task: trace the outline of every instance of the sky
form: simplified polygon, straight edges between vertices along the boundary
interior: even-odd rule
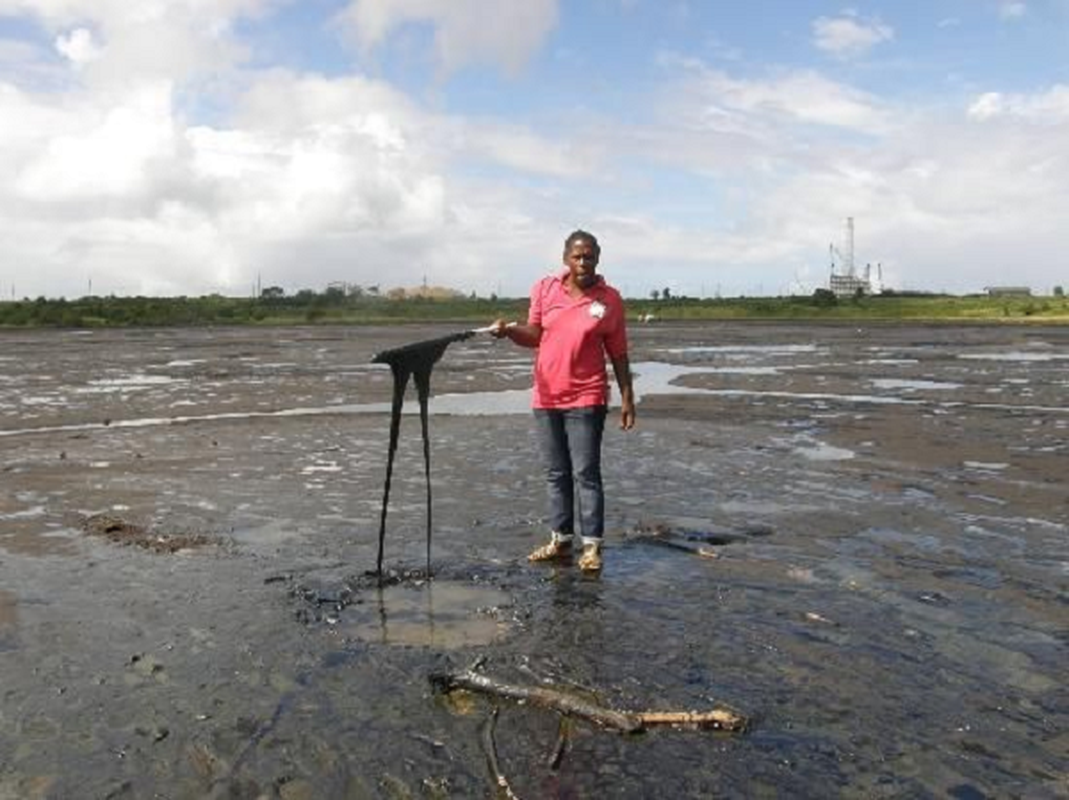
[[[602,242],[602,274],[631,298],[660,290],[688,296],[807,294],[827,283],[832,260],[845,261],[846,219],[854,219],[854,268],[879,270],[884,285],[897,290],[972,293],[993,285],[1028,286],[1041,295],[1069,281],[1069,0],[874,0],[853,5],[797,0],[141,0],[0,0],[0,297],[251,294],[258,286],[321,290],[334,281],[385,289],[432,284],[481,295],[525,296],[532,282],[560,266],[563,239],[576,227],[594,232]]]

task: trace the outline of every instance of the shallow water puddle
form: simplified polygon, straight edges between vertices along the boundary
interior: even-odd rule
[[[1044,353],[1017,351],[1009,352],[975,353],[967,353],[957,354],[957,358],[962,360],[981,361],[1028,362],[1048,362],[1069,359],[1069,353]]]
[[[672,348],[666,348],[664,352],[675,354],[692,354],[696,353],[723,354],[786,355],[817,353],[822,349],[814,344],[800,344],[746,345],[736,344],[735,345],[695,346]]]
[[[73,389],[73,394],[88,394],[139,390],[182,383],[186,383],[185,379],[179,379],[161,375],[132,374],[122,377],[90,380],[86,387],[77,387]]]
[[[810,461],[839,461],[852,459],[856,456],[855,452],[848,449],[833,446],[818,442],[814,442],[795,448],[794,453],[801,456]]]
[[[75,555],[78,551],[70,531],[59,529],[52,531],[42,530],[37,525],[25,528],[15,528],[0,534],[0,552],[6,552],[15,555],[41,556],[58,555]]]
[[[337,621],[336,630],[355,639],[384,644],[452,649],[489,644],[503,635],[508,629],[506,624],[498,620],[496,611],[511,604],[510,596],[500,590],[457,582],[437,580],[420,585],[400,584],[365,593],[365,602],[346,608],[345,617]]]
[[[651,361],[632,363],[636,397],[640,403],[646,396],[663,394],[833,403],[847,405],[889,405],[925,407],[942,414],[965,409],[1064,414],[1069,412],[1069,408],[1052,405],[957,401],[937,401],[914,396],[748,389],[722,389],[679,385],[677,379],[691,375],[734,373],[761,375],[769,373],[759,368],[718,369]],[[57,433],[79,433],[115,429],[181,425],[209,422],[296,418],[350,414],[394,413],[394,403],[390,402],[369,403],[287,408],[275,411],[252,411],[111,420],[107,422],[78,423],[0,430],[0,438]],[[526,389],[444,394],[430,397],[428,384],[425,413],[422,405],[415,413],[473,416],[525,414],[530,412],[530,391]],[[961,385],[950,382],[887,380],[879,388],[910,394],[917,390],[957,390]]]
[[[871,384],[877,389],[910,391],[925,390],[932,390],[945,391],[961,389],[963,385],[959,383],[917,379],[912,380],[885,378],[872,379]]]
[[[961,463],[965,468],[979,471],[994,472],[1000,471],[1006,469],[1009,465],[1003,462],[987,462],[965,461]]]
[[[18,604],[17,596],[0,588],[0,652],[7,650],[14,649],[14,634],[17,628],[18,616],[17,608]]]

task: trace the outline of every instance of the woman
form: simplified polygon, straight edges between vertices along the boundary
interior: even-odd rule
[[[609,384],[605,366],[606,354],[611,362],[621,398],[620,428],[630,430],[635,424],[635,407],[628,357],[625,310],[621,295],[597,274],[601,246],[592,234],[578,229],[565,239],[562,270],[537,282],[532,289],[527,324],[495,320],[493,333],[525,347],[536,348],[532,405],[545,465],[550,508],[551,540],[530,554],[529,561],[551,561],[570,557],[576,532],[573,506],[577,493],[582,553],[577,565],[585,572],[599,572],[602,567],[601,547],[604,530],[604,499],[600,464],[602,439],[609,397]]]

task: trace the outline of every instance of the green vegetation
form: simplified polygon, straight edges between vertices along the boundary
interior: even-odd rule
[[[329,289],[321,293],[303,289],[289,297],[273,286],[256,299],[212,295],[200,297],[85,297],[73,300],[41,298],[0,303],[0,327],[29,327],[42,326],[65,327],[185,326],[224,325],[357,324],[428,321],[456,321],[475,320],[484,325],[497,316],[516,317],[524,312],[527,300],[499,300],[495,298],[472,298],[456,295],[442,297],[406,294],[395,290],[383,297],[376,293],[348,294],[338,289]]]
[[[213,295],[201,297],[85,297],[73,300],[44,298],[0,303],[0,327],[84,327],[333,324],[378,324],[441,321],[485,324],[498,316],[512,320],[525,316],[527,299],[466,297],[452,292],[407,292],[403,290],[347,292],[334,288],[321,292],[302,290],[290,296],[273,286],[256,299]],[[659,293],[657,298],[628,300],[631,319],[650,317],[657,320],[751,320],[1013,322],[1069,323],[1069,299],[1059,292],[1048,297],[1007,297],[887,294],[841,299],[820,288],[812,296],[694,299]]]
[[[812,296],[706,299],[674,299],[654,302],[630,302],[631,311],[641,316],[648,314],[662,320],[717,319],[860,321],[869,320],[935,322],[1022,322],[1069,323],[1069,301],[1064,296],[1040,297],[1016,297],[961,296],[887,293],[874,296],[859,296],[847,299],[839,298],[826,289],[817,289]]]

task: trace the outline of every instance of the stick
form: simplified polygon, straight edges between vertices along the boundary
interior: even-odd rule
[[[454,689],[463,689],[533,704],[554,709],[564,714],[585,719],[603,727],[625,733],[637,733],[643,729],[642,722],[634,715],[603,707],[566,693],[542,687],[532,687],[503,683],[468,670],[460,673],[438,673],[430,676],[431,683],[440,691],[448,692]]]
[[[568,728],[569,724],[567,720],[561,718],[558,729],[558,734],[554,748],[547,761],[547,766],[554,771],[558,770],[566,752],[568,743]]]
[[[640,712],[635,715],[645,727],[649,727],[661,725],[676,725],[715,729],[735,732],[745,730],[747,719],[741,715],[726,709],[715,709],[707,712],[684,711],[678,712],[658,712],[650,711]]]
[[[494,734],[499,709],[495,706],[485,724],[483,731],[483,744],[491,774],[492,781],[497,794],[507,800],[518,800],[505,776],[500,769],[494,736]]]
[[[704,712],[687,711],[669,712],[626,712],[604,707],[559,690],[503,683],[468,669],[459,673],[435,673],[430,676],[431,683],[439,691],[445,692],[462,689],[547,707],[569,716],[582,718],[609,729],[624,733],[637,733],[658,725],[677,725],[737,732],[744,731],[749,723],[745,716],[726,708],[719,708]]]

